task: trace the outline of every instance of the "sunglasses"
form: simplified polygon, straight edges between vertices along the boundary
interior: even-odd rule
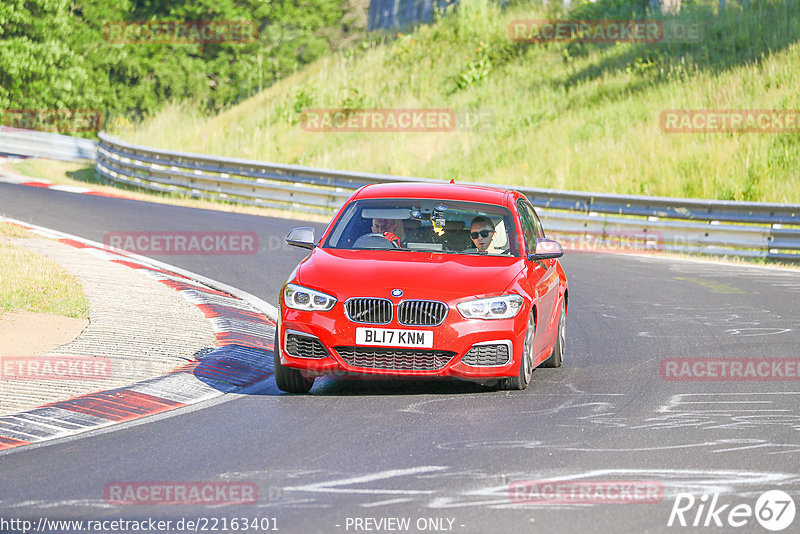
[[[485,238],[487,237],[492,233],[495,231],[486,229],[478,232],[471,232],[470,236],[471,236],[472,239],[477,239],[479,236]]]

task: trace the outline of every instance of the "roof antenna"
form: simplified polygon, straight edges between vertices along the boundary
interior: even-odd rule
[[[455,184],[455,182],[454,178],[451,178],[450,182],[449,183],[451,184]]]

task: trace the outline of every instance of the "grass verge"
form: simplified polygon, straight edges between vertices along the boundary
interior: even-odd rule
[[[172,149],[336,169],[562,189],[663,196],[800,203],[800,178],[795,167],[800,155],[800,137],[795,133],[666,133],[660,124],[662,110],[730,109],[800,110],[800,9],[795,3],[773,0],[751,3],[747,10],[731,2],[724,13],[716,13],[716,1],[700,0],[683,6],[680,15],[667,17],[673,25],[700,24],[700,40],[646,44],[516,43],[509,34],[509,22],[520,19],[622,19],[663,17],[646,9],[647,2],[623,2],[618,0],[578,1],[566,12],[554,3],[516,2],[503,9],[485,0],[464,0],[456,13],[402,35],[376,40],[325,57],[220,115],[207,116],[178,103],[171,105],[133,130],[120,132],[130,142]],[[465,128],[447,132],[315,132],[302,129],[302,112],[309,108],[334,108],[352,111],[374,108],[448,108],[460,113],[487,111],[493,119],[486,129]]]
[[[30,233],[14,225],[7,223],[0,223],[0,314],[21,311],[28,311],[36,313],[46,313],[75,318],[89,318],[89,304],[77,279],[55,263],[45,257],[11,244],[3,237],[31,237]]]

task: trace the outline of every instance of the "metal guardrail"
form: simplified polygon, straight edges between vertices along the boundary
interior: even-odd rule
[[[18,129],[5,127],[0,127],[0,154],[15,155],[31,157],[38,157],[70,161],[89,159],[94,161],[97,141],[52,133]]]
[[[651,250],[767,258],[800,261],[800,204],[763,203],[623,195],[518,187],[513,187],[527,196],[538,209],[548,231],[572,249],[616,249],[633,252]],[[96,171],[108,180],[151,190],[274,208],[331,215],[356,189],[368,183],[402,182],[420,182],[443,183],[439,180],[331,170],[164,150],[130,144],[101,132],[96,155]],[[40,149],[28,149],[41,154]]]
[[[615,248],[629,251],[654,250],[770,258],[800,261],[800,204],[762,203],[637,196],[518,187],[513,187],[526,195],[537,208],[549,231],[573,249]],[[331,214],[360,186],[370,183],[413,181],[442,183],[437,180],[331,170],[163,150],[129,144],[101,132],[96,165],[97,172],[109,180],[163,192],[176,192],[198,197],[298,211]]]

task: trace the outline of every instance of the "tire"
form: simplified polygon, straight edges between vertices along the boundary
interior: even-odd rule
[[[314,384],[315,379],[303,377],[299,370],[287,367],[281,364],[280,357],[279,333],[276,330],[276,335],[274,345],[274,374],[277,386],[282,391],[289,393],[308,393]]]
[[[520,363],[519,372],[517,377],[511,377],[501,380],[499,384],[500,389],[511,390],[525,390],[530,382],[533,370],[533,362],[535,349],[534,346],[534,339],[536,322],[533,310],[530,311],[522,353],[522,359]]]
[[[562,366],[565,348],[565,300],[562,299],[560,310],[559,320],[557,334],[552,353],[549,358],[542,363],[541,366],[547,368],[556,368]]]

